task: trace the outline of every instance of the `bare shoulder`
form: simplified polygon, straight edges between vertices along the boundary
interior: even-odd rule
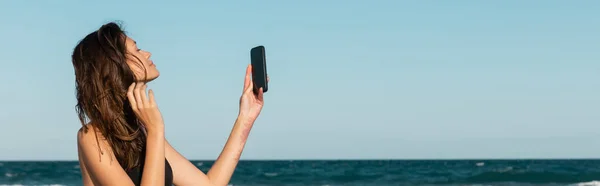
[[[88,158],[85,157],[84,154],[90,154],[90,152],[83,152],[88,151],[83,149],[91,149],[88,147],[92,146],[94,148],[98,149],[98,157],[100,150],[98,144],[93,142],[97,139],[95,134],[97,130],[91,128],[91,125],[87,125],[81,127],[77,132],[77,144],[79,164],[80,166],[83,184],[85,186],[94,186],[97,181],[92,179],[88,170],[87,166],[85,162]]]
[[[89,135],[94,133],[91,133],[97,131],[89,124],[86,125],[81,127],[77,132],[77,138],[78,144],[82,144],[80,143],[84,142],[89,139],[91,135]]]
[[[110,147],[107,142],[103,135],[99,132],[99,130],[92,125],[90,124],[86,124],[88,125],[83,126],[78,130],[77,135],[77,141],[79,149],[89,147],[98,148],[102,150],[102,151],[106,150]]]
[[[79,129],[77,133],[77,147],[80,161],[87,161],[88,164],[93,163],[110,161],[108,162],[116,161],[116,158],[112,152],[111,146],[108,143],[106,139],[98,129],[92,125],[88,124]]]
[[[84,179],[84,185],[133,185],[133,184],[126,173],[121,167],[104,136],[92,125],[89,124],[79,129],[77,133],[78,152],[80,165],[82,169],[82,175]]]

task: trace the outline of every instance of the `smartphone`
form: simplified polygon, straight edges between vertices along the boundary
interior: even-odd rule
[[[251,57],[252,73],[252,78],[254,89],[254,93],[257,94],[259,90],[259,88],[263,87],[263,93],[268,91],[267,73],[266,62],[265,47],[263,46],[256,46],[250,50]]]

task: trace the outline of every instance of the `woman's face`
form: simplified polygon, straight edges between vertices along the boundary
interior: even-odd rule
[[[135,41],[129,37],[127,37],[125,45],[128,53],[127,58],[127,63],[132,71],[133,71],[137,81],[145,81],[143,82],[151,81],[159,77],[159,73],[153,61],[149,58],[151,57],[151,53],[147,51],[139,49]]]

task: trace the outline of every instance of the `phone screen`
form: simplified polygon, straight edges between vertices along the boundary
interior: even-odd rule
[[[265,52],[265,47],[263,46],[258,46],[253,48],[252,48],[250,52],[251,54],[252,76],[252,80],[254,84],[254,93],[258,93],[259,88],[263,87],[263,92],[267,92],[268,89],[267,80],[266,57]]]

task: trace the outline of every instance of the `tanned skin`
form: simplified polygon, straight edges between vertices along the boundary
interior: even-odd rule
[[[131,64],[130,68],[136,72],[137,81],[130,85],[127,94],[127,98],[138,119],[144,123],[147,138],[146,143],[146,156],[141,185],[146,186],[152,186],[165,185],[165,157],[169,162],[173,171],[173,184],[179,186],[224,186],[228,185],[241,156],[252,127],[260,113],[264,104],[262,87],[255,95],[253,91],[253,84],[251,79],[252,65],[247,65],[243,90],[240,100],[239,112],[225,146],[215,163],[206,174],[198,168],[171,146],[165,137],[165,126],[152,90],[147,91],[147,82],[158,77],[158,71],[150,58],[151,54],[138,48],[136,42],[127,36],[127,50],[141,60],[144,68]],[[134,185],[133,181],[129,178],[126,172],[117,161],[109,144],[95,126],[92,120],[87,126],[89,130],[80,129],[77,135],[79,160],[84,186],[107,186],[118,185],[125,186]],[[139,72],[145,71],[146,76],[141,76]]]

